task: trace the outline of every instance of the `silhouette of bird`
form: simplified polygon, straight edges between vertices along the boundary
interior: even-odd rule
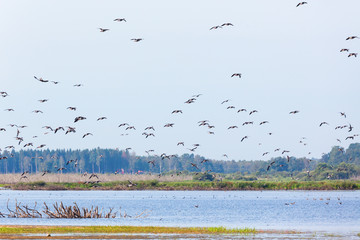
[[[76,87],[80,87],[84,85],[82,84],[76,84],[72,86]]]
[[[143,40],[142,38],[132,38],[134,39],[130,39],[135,42],[139,42]]]
[[[176,110],[172,111],[172,114],[177,113],[183,113],[182,110]]]
[[[181,145],[184,146],[184,142],[179,142],[178,141],[177,146]]]
[[[126,22],[126,19],[124,18],[117,18],[112,21],[122,22],[122,21]]]
[[[101,117],[96,120],[98,121],[108,119],[105,117]]]
[[[109,29],[103,28],[99,28],[100,32],[105,32],[111,30]]]
[[[67,109],[74,111],[76,111],[77,108],[75,107],[67,107]]]
[[[242,74],[240,73],[234,73],[230,76],[233,77],[237,77],[241,78]]]
[[[41,145],[36,148],[42,148],[46,146],[45,144],[41,144]]]
[[[246,112],[248,110],[244,109],[240,109],[237,111],[238,113],[244,111]]]
[[[241,140],[242,143],[245,139],[248,139],[248,136],[244,136]]]
[[[75,118],[74,123],[75,123],[81,120],[85,120],[87,118],[85,117],[79,116]]]
[[[326,122],[321,122],[319,126],[321,127],[323,125],[325,125],[323,124],[330,125]]]
[[[248,114],[251,115],[254,113],[257,113],[259,111],[255,110],[253,110]]]
[[[155,165],[155,160],[151,160],[153,161],[148,161],[148,163],[153,165],[154,167]]]
[[[300,112],[297,110],[293,111],[292,111],[288,114],[295,114]]]
[[[301,2],[296,5],[296,7],[298,7],[302,5],[309,4],[306,2]]]
[[[31,112],[38,113],[44,113],[40,110],[35,110]]]
[[[339,51],[341,52],[349,52],[349,49],[344,48]]]
[[[86,136],[93,135],[92,133],[87,133],[85,134],[84,134],[82,138],[85,138]]]
[[[262,121],[262,123],[261,121],[259,125],[262,125],[270,122],[267,121]]]
[[[147,127],[143,130],[151,130],[155,131],[154,127],[152,126],[148,126],[150,127]]]
[[[167,123],[169,124],[165,124],[164,127],[173,127],[174,125],[174,123]]]
[[[41,78],[39,78],[35,76],[34,77],[35,79],[41,82],[45,82],[43,83],[49,82],[49,80],[46,80],[40,77]]]
[[[214,26],[209,29],[210,30],[212,30],[222,28],[221,26],[217,25],[218,26]]]
[[[224,23],[220,26],[233,26],[233,24],[231,23]]]
[[[39,102],[43,103],[48,101],[48,99],[42,99],[37,101],[39,101]]]
[[[350,36],[346,38],[346,40],[350,40],[355,39],[360,37],[354,36]]]
[[[350,53],[349,52],[348,57],[353,57],[351,56],[357,57],[358,53]]]
[[[340,112],[341,116],[345,116],[343,117],[346,118],[346,116],[345,112]]]

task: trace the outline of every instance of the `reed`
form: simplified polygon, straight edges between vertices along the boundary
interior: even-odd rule
[[[91,206],[91,208],[79,207],[75,201],[73,205],[66,206],[62,202],[58,203],[56,201],[53,205],[53,210],[49,208],[47,204],[44,202],[43,210],[41,211],[36,210],[37,205],[36,201],[33,207],[29,207],[28,205],[23,205],[19,202],[15,201],[15,206],[12,210],[9,206],[9,199],[7,205],[7,209],[9,213],[4,213],[0,212],[0,217],[19,218],[40,218],[44,217],[53,218],[144,218],[148,216],[149,212],[146,210],[140,213],[133,216],[128,215],[126,212],[122,213],[120,208],[119,215],[117,212],[113,212],[114,208],[110,208],[107,212],[105,212],[97,206]]]
[[[188,228],[178,227],[168,227],[146,226],[0,226],[0,234],[30,234],[53,233],[60,233],[64,234],[69,233],[141,233],[164,234],[254,234],[258,232],[253,228],[242,228],[230,229],[223,227],[192,227]]]

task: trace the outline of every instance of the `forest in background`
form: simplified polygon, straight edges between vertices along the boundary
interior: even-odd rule
[[[357,178],[360,174],[360,143],[353,143],[346,150],[338,146],[334,146],[329,153],[323,155],[321,159],[295,158],[287,155],[271,159],[267,161],[258,160],[248,161],[242,160],[238,161],[232,160],[211,160],[195,154],[171,155],[164,154],[160,155],[136,156],[136,154],[127,150],[107,149],[95,148],[97,149],[73,150],[37,150],[3,151],[1,155],[0,166],[0,173],[21,173],[26,172],[34,174],[43,172],[54,173],[85,173],[145,174],[149,173],[156,174],[186,174],[200,172],[223,174],[227,174],[227,177],[236,180],[254,180],[260,178],[286,178],[302,180],[346,179]]]

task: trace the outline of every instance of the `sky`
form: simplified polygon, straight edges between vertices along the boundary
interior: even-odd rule
[[[0,131],[0,149],[13,145],[15,150],[34,149],[44,143],[48,149],[129,148],[135,155],[146,155],[145,151],[153,149],[155,154],[176,154],[193,153],[215,160],[265,160],[282,155],[274,149],[288,150],[290,156],[298,157],[319,158],[334,146],[347,147],[360,138],[344,140],[349,136],[360,133],[359,91],[360,57],[348,57],[348,52],[339,52],[343,48],[350,49],[349,53],[360,53],[360,39],[344,40],[350,36],[360,36],[359,0],[340,1],[328,0],[308,1],[308,5],[296,6],[300,1],[290,0],[254,0],[144,1],[140,0],[108,1],[52,1],[0,0],[0,90],[7,93],[7,97],[0,97],[0,127],[7,131]],[[44,126],[58,127],[75,126],[76,133],[50,132]],[[26,125],[18,135],[25,140],[19,145],[16,139],[17,130],[8,124]],[[208,120],[215,128],[210,129],[206,126],[198,126],[200,120]],[[347,128],[334,130],[336,126],[350,124],[355,128],[349,133]],[[117,125],[127,123],[137,129],[131,131]],[[202,94],[191,104],[184,103],[196,94]],[[211,30],[209,29],[227,22],[233,25]],[[34,76],[59,83],[39,82]],[[156,131],[143,131],[147,126],[153,126]],[[74,122],[77,116],[85,116],[85,120]],[[125,18],[126,22],[115,22],[115,18]],[[171,129],[163,126],[168,123],[175,123]],[[234,73],[242,73],[241,77],[230,77]],[[201,145],[192,153],[193,144]],[[182,110],[182,113],[172,114],[172,110]],[[144,132],[156,134],[146,138]],[[76,111],[67,110],[69,106],[76,107]],[[101,33],[99,28],[111,29]],[[288,113],[298,109],[297,115]],[[247,112],[236,112],[243,107]],[[22,147],[31,142],[33,147]],[[100,117],[106,117],[106,120],[96,121]],[[84,133],[94,134],[83,138]],[[134,43],[133,38],[143,38]],[[340,112],[345,112],[347,117],[341,116]],[[41,104],[40,99],[49,99]],[[44,113],[33,113],[39,109]],[[321,121],[329,123],[320,126]],[[183,141],[185,146],[176,144]],[[251,121],[252,125],[242,125]],[[228,126],[238,126],[232,130]],[[269,123],[260,125],[263,120]],[[14,111],[5,111],[11,107]],[[252,110],[258,111],[249,115]]]

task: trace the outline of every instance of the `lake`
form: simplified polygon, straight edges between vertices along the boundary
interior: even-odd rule
[[[85,207],[98,206],[107,211],[110,207],[119,212],[121,206],[121,212],[133,216],[147,210],[149,215],[145,218],[77,219],[19,218],[0,218],[0,225],[123,225],[146,226],[173,226],[188,227],[197,226],[201,227],[218,226],[224,226],[228,228],[240,228],[247,227],[261,229],[312,231],[320,231],[336,233],[349,233],[360,232],[360,191],[24,191],[0,190],[0,212],[8,213],[6,205],[9,198],[9,208],[14,210],[15,200],[31,207],[37,202],[37,210],[43,210],[43,202],[52,207],[53,203],[62,201],[66,205],[72,205],[75,201],[80,208]]]

